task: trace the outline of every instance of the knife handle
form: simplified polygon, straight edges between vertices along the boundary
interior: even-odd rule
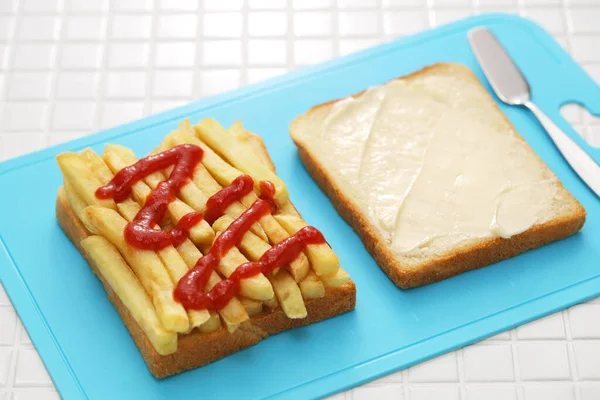
[[[574,141],[563,131],[538,107],[533,102],[529,101],[523,104],[533,113],[544,128],[566,160],[585,183],[600,197],[600,166]]]

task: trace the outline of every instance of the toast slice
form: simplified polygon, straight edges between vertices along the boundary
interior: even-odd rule
[[[240,308],[241,314],[210,311],[210,318],[195,319],[198,323],[194,326],[194,318],[200,318],[207,310],[188,310],[190,327],[175,333],[164,328],[156,315],[161,313],[151,293],[146,293],[140,282],[144,281],[132,263],[119,258],[134,281],[127,286],[123,275],[115,276],[113,272],[117,270],[117,262],[107,265],[107,258],[93,252],[89,241],[99,237],[102,243],[106,243],[103,253],[117,252],[110,242],[111,236],[102,237],[94,224],[82,216],[93,204],[86,203],[85,196],[80,196],[83,170],[74,175],[61,163],[65,179],[65,186],[59,189],[56,204],[57,219],[64,232],[86,259],[92,270],[102,282],[110,300],[114,305],[153,375],[161,378],[204,365],[255,344],[271,335],[290,329],[314,323],[353,309],[355,305],[356,294],[355,285],[340,267],[335,277],[318,277],[313,272],[317,261],[311,258],[310,268],[306,276],[287,280],[288,287],[292,287],[292,296],[301,292],[305,314],[290,317],[291,311],[285,307],[287,300],[285,290],[281,297],[275,284],[276,276],[294,276],[285,270],[292,267],[281,268],[268,277],[275,288],[275,296],[270,300],[258,301],[237,295],[227,304],[227,310],[234,301]],[[242,124],[236,124],[226,132],[236,138],[237,143],[250,153],[253,158],[274,173],[275,169],[260,137],[243,129]],[[93,177],[108,179],[110,158],[105,151],[104,159],[87,149],[77,155],[84,160],[96,160],[85,163]],[[284,211],[280,206],[271,222],[280,217],[301,218],[288,200]],[[128,207],[140,207],[130,198],[117,204],[117,208],[124,217]],[[182,131],[194,132],[189,122],[184,121],[172,137],[183,138],[176,133]],[[241,243],[227,253],[233,252],[243,259]],[[259,238],[262,229],[262,225],[257,227],[255,239]],[[163,145],[169,147],[177,143],[164,140]],[[238,319],[235,325],[228,319],[230,315]],[[177,251],[184,257],[183,247],[177,247]],[[131,297],[136,291],[142,294],[136,298]],[[168,223],[161,222],[161,228],[166,229]],[[225,279],[224,275],[218,270],[219,279]],[[167,268],[167,258],[160,258]],[[220,219],[211,224],[216,228]],[[126,252],[121,251],[123,258],[127,259]],[[244,235],[243,242],[252,231]],[[134,186],[132,197],[137,193]]]
[[[586,212],[518,133],[471,71],[461,64],[436,64],[416,72],[346,98],[317,105],[290,123],[290,134],[308,171],[331,200],[339,214],[353,227],[382,270],[401,288],[415,287],[438,281],[466,271],[485,266],[576,233],[584,225]]]

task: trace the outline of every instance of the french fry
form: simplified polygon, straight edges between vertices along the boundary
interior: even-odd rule
[[[179,281],[187,272],[188,268],[185,262],[174,247],[170,245],[156,252],[161,260],[173,283],[176,285]],[[117,204],[118,211],[128,222],[132,221],[141,209],[139,205],[130,198],[125,201]],[[188,310],[187,312],[190,323],[190,332],[193,328],[203,325],[210,317],[208,310]]]
[[[248,315],[238,299],[233,297],[224,308],[218,311],[230,332],[234,331],[240,324],[249,319]],[[179,253],[186,263],[189,269],[193,268],[198,260],[202,255],[193,243],[189,240],[185,240],[177,249]],[[207,291],[213,288],[221,279],[217,273],[213,271],[209,279],[206,289]]]
[[[162,326],[151,300],[138,280],[118,251],[111,243],[101,236],[89,236],[81,242],[88,259],[92,261],[106,281],[142,329],[156,350],[161,356],[177,352],[177,333],[167,330]]]
[[[258,314],[262,312],[263,303],[259,301],[251,299],[245,298],[247,297],[241,297],[240,300],[241,303],[244,307],[249,316],[251,317]]]
[[[111,145],[107,145],[102,157],[111,170],[115,173],[138,160],[128,162],[121,157],[122,152],[119,148],[123,149],[122,146]],[[211,243],[214,237],[214,232],[208,224],[204,220],[190,229],[190,237],[195,244],[200,245]],[[178,222],[182,217],[195,210],[177,198],[168,205],[169,214],[174,222]],[[135,200],[140,204],[144,204],[151,191],[150,187],[143,182],[139,181],[132,186],[132,194]]]
[[[185,262],[173,246],[167,246],[157,252],[162,261],[174,284],[177,284],[182,277],[187,273],[188,268]],[[83,158],[95,175],[103,184],[107,184],[114,176],[112,172],[101,157],[90,148],[86,148],[81,153]],[[118,211],[128,222],[132,221],[141,209],[140,205],[129,198],[117,205]],[[211,316],[207,310],[187,310],[188,316],[190,323],[190,330],[207,322]],[[157,224],[154,229],[161,229]]]
[[[249,278],[243,279],[240,282],[240,295],[257,300],[269,300],[274,296],[273,287],[267,278],[261,273]],[[232,247],[222,258],[217,268],[221,274],[228,278],[240,265],[248,261],[240,252],[236,247]]]
[[[252,149],[258,160],[267,166],[275,173],[275,168],[264,146],[260,136],[245,129],[240,121],[238,120],[227,129],[236,139]]]
[[[275,187],[276,191],[274,197],[275,203],[280,204],[288,199],[288,192],[286,187],[282,180],[267,166],[257,159],[253,154],[253,150],[236,140],[236,138],[224,129],[216,120],[209,118],[205,118],[194,127],[197,135],[202,141],[222,155],[235,167],[253,177],[257,186],[260,181],[270,181]]]
[[[199,330],[204,333],[209,333],[214,332],[220,329],[221,327],[221,321],[219,316],[217,312],[211,311],[209,320],[207,321],[199,327]]]
[[[307,316],[307,312],[299,286],[289,273],[281,268],[277,274],[270,274],[269,279],[270,279],[282,309],[288,318],[295,319],[305,318]]]
[[[90,224],[84,211],[87,205],[83,199],[79,196],[75,190],[71,185],[69,181],[64,180],[64,184],[63,189],[66,195],[72,210],[86,228],[90,232],[97,234],[99,232],[94,232],[94,228],[92,224]]]
[[[263,241],[251,232],[246,232],[238,244],[238,247],[241,251],[243,255],[247,257],[251,261],[258,261],[265,252],[271,248],[271,246]],[[216,231],[223,231],[235,220],[227,214],[217,219],[213,224],[213,229]]]
[[[152,300],[158,315],[165,329],[177,332],[187,332],[189,328],[189,320],[186,312],[182,305],[176,302],[173,298],[174,285],[162,262],[156,253],[152,251],[133,248],[126,243],[123,232],[128,222],[114,210],[99,206],[88,206],[85,211],[89,221],[101,234],[117,248],[129,265]]]
[[[107,185],[111,181],[114,176],[113,172],[109,168],[101,157],[94,151],[90,148],[86,148],[79,153],[81,157],[95,176],[100,181],[101,185]]]
[[[197,187],[204,192],[208,198],[222,189],[221,185],[214,179],[202,164],[199,164],[194,172],[192,180]],[[178,129],[167,136],[161,145],[164,148],[170,148],[177,145],[197,141],[194,135],[193,128],[188,120],[184,120]],[[246,209],[240,203],[236,201],[225,210],[225,214],[229,215],[235,218],[239,217]],[[251,231],[265,241],[269,241],[267,235],[259,224],[256,223],[251,226]],[[187,134],[188,140],[185,139]]]
[[[340,266],[339,259],[333,250],[325,243],[321,244],[313,244],[307,246],[305,252],[315,273],[319,276],[330,276],[336,274],[336,273]],[[290,235],[294,234],[307,225],[307,224],[302,218],[291,215],[278,215],[274,217],[277,221]]]
[[[111,199],[100,199],[96,197],[95,192],[102,185],[78,154],[70,152],[60,153],[56,158],[59,166],[63,175],[65,181],[69,181],[70,187],[87,205],[97,205],[112,209],[116,209],[115,202]]]
[[[285,313],[291,318],[304,318],[297,316],[302,314],[302,310],[306,311],[300,290],[295,280],[285,271],[279,271],[275,274],[269,274],[268,278]],[[250,252],[255,262],[259,259],[269,247],[250,232],[247,232],[238,246]],[[226,260],[226,262],[230,262],[234,265],[243,263],[243,257],[234,246],[223,259],[229,258],[234,260]],[[213,226],[219,225],[225,229],[231,221],[230,217],[225,216],[217,220]],[[233,254],[242,256],[239,259],[231,257]],[[268,247],[260,247],[264,245]],[[278,276],[283,274],[283,277]]]
[[[304,280],[303,280],[298,284],[300,288],[303,298],[308,299],[321,298],[325,296],[325,288],[323,283],[316,275],[313,271],[310,271]]]
[[[217,154],[212,149],[186,129],[185,130],[185,120],[180,131],[170,133],[165,140],[172,140],[179,144],[184,143],[194,144],[202,148],[204,152],[202,163],[218,183],[224,186],[228,186],[239,176],[243,173],[230,165]],[[271,243],[276,244],[289,237],[287,231],[280,226],[270,213],[260,217],[259,223],[268,237]],[[305,277],[309,270],[309,265],[308,258],[301,252],[297,259],[290,263],[290,272],[296,281],[301,281]],[[244,207],[249,208],[258,198],[254,192],[252,192],[242,198],[240,202]]]
[[[327,276],[323,276],[319,277],[323,282],[325,286],[334,288],[342,286],[351,279],[348,273],[340,267],[334,275]]]

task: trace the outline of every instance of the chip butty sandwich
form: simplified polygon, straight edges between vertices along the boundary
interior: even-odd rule
[[[70,152],[58,155],[57,160],[64,177],[64,186],[59,189],[56,206],[57,219],[65,233],[84,256],[102,283],[153,375],[160,378],[203,365],[255,344],[268,336],[292,328],[310,324],[353,309],[356,295],[354,284],[321,233],[306,223],[290,202],[285,184],[277,175],[261,139],[238,123],[226,129],[213,119],[205,119],[194,127],[186,119],[148,156],[138,160],[132,150],[119,145],[107,145],[101,156],[88,148],[78,153]]]
[[[518,133],[471,71],[460,64],[436,64],[417,72],[343,99],[317,105],[291,123],[290,132],[306,168],[332,201],[340,215],[352,226],[384,272],[401,288],[410,288],[441,280],[460,273],[496,262],[576,233],[584,224],[586,212]]]

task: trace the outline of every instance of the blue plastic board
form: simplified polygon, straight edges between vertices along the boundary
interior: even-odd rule
[[[487,25],[507,48],[531,84],[534,101],[600,163],[600,150],[589,147],[558,114],[560,105],[570,100],[585,104],[591,112],[600,116],[600,89],[545,31],[531,22],[512,16],[484,15],[443,27],[219,96],[0,164],[0,278],[61,394],[67,399],[82,398],[102,399],[283,398],[321,397],[357,385],[510,328],[600,294],[600,202],[569,168],[534,118],[523,109],[500,106],[520,132],[588,212],[588,220],[582,232],[567,239],[490,266],[415,290],[400,290],[382,273],[350,227],[342,220],[302,166],[287,130],[290,121],[313,105],[365,89],[437,62],[459,62],[467,65],[484,78],[467,43],[467,31],[476,26]],[[308,221],[321,229],[355,281],[358,290],[356,311],[310,326],[285,332],[205,367],[157,381],[151,375],[97,279],[56,223],[54,209],[56,192],[63,180],[53,157],[59,152],[90,146],[100,152],[107,141],[132,147],[140,157],[150,151],[184,117],[195,122],[208,115],[227,125],[240,118],[248,128],[263,136],[281,177],[287,182],[293,201]]]

